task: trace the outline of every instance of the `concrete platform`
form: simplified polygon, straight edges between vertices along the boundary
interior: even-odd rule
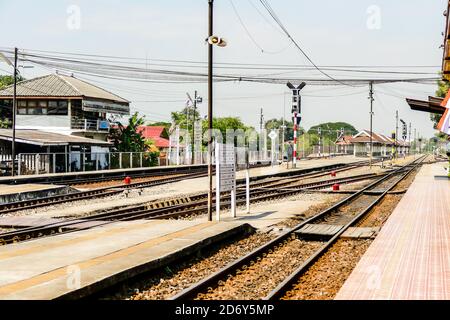
[[[335,299],[393,299],[407,300],[450,299],[450,180],[435,178],[445,173],[444,164],[439,163],[423,166],[402,199],[338,293]]]
[[[168,263],[187,256],[213,243],[238,234],[252,231],[250,225],[238,222],[226,223],[172,220],[141,220],[129,222],[119,222],[96,228],[0,247],[0,299],[35,299],[80,298],[135,275],[162,267]]]
[[[66,194],[72,191],[70,187],[61,185],[35,184],[23,184],[21,185],[0,185],[0,204],[2,204],[40,198],[49,196]]]

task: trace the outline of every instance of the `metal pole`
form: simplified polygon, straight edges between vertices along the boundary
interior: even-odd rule
[[[370,151],[369,164],[371,168],[372,163],[373,149],[373,143],[372,139],[373,131],[373,100],[374,102],[373,95],[373,83],[372,80],[369,84],[369,89],[370,109]]]
[[[294,143],[293,146],[293,168],[296,168],[297,148],[297,112],[294,112],[294,119],[293,136]]]
[[[11,148],[12,156],[12,171],[11,175],[14,176],[15,174],[15,157],[16,149],[15,151],[16,129],[16,124],[17,102],[17,66],[18,52],[18,48],[15,48],[14,53],[15,51],[14,62],[14,78],[13,95],[12,126],[12,144]]]
[[[408,154],[412,153],[411,152],[411,121],[409,124],[409,130],[408,135],[409,135],[408,139],[409,145]]]
[[[192,133],[191,152],[191,164],[194,164],[194,149],[195,145],[194,141],[195,135],[194,129],[195,130],[196,113],[197,95],[197,90],[195,90],[194,95],[193,112],[192,129]]]
[[[213,197],[212,160],[212,129],[213,123],[212,119],[213,113],[213,52],[213,45],[208,42],[208,178],[209,182],[208,201],[208,221],[212,221],[212,201]],[[211,37],[213,34],[213,0],[208,0],[209,9],[208,30],[208,37]]]
[[[282,146],[281,150],[282,156],[281,161],[283,164],[284,160],[284,156],[285,146],[284,147],[285,141],[285,127],[286,129],[285,122],[285,109],[286,93],[284,93],[283,96],[283,113],[282,130]]]
[[[396,110],[396,126],[395,141],[394,145],[395,149],[395,158],[397,158],[397,150],[398,146],[397,148],[398,132],[398,110]]]

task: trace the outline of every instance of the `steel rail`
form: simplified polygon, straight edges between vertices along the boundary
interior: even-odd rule
[[[356,223],[372,210],[374,206],[378,204],[392,189],[418,167],[422,163],[421,161],[410,167],[409,170],[393,183],[385,189],[383,193],[380,195],[364,209],[355,216],[329,240],[306,260],[303,264],[296,269],[282,282],[265,297],[264,300],[272,300],[281,298],[296,281],[298,279],[325,253],[329,250],[329,249],[341,236],[347,229]],[[427,156],[418,159],[424,160]]]
[[[364,193],[365,191],[370,189],[399,173],[403,172],[403,167],[401,168],[389,173],[360,190],[352,194],[328,208],[302,222],[296,226],[280,235],[276,238],[261,246],[244,256],[230,263],[216,272],[190,287],[184,290],[170,298],[172,300],[191,299],[195,297],[198,293],[203,291],[210,287],[214,286],[220,279],[222,279],[229,274],[232,274],[242,266],[245,265],[259,256],[263,253],[273,248],[286,240],[293,235],[293,233],[307,224],[315,221],[331,213]],[[406,167],[410,164],[403,166]]]

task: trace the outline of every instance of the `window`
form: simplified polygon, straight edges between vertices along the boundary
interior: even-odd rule
[[[58,109],[57,114],[62,115],[67,115],[68,113],[68,101],[64,100],[60,101],[58,101]]]
[[[45,114],[43,115],[47,114],[47,101],[43,100],[41,101],[39,101],[37,110],[38,114]]]
[[[68,101],[66,100],[55,101],[51,100],[52,101],[48,101],[48,114],[51,115],[68,115]]]
[[[27,112],[27,101],[23,100],[19,100],[18,103],[17,108],[18,114],[26,114]]]
[[[31,115],[35,115],[38,114],[37,111],[37,102],[35,101],[30,101],[32,100],[28,101],[28,110],[27,114]]]
[[[68,115],[68,101],[66,100],[59,101],[55,100],[19,100],[18,103],[17,113],[20,115]]]

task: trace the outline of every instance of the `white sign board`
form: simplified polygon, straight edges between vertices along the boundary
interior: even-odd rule
[[[216,178],[216,219],[220,221],[220,193],[223,192],[231,191],[231,208],[233,217],[236,217],[236,172],[235,151],[234,144],[224,144],[216,143],[215,147]]]

